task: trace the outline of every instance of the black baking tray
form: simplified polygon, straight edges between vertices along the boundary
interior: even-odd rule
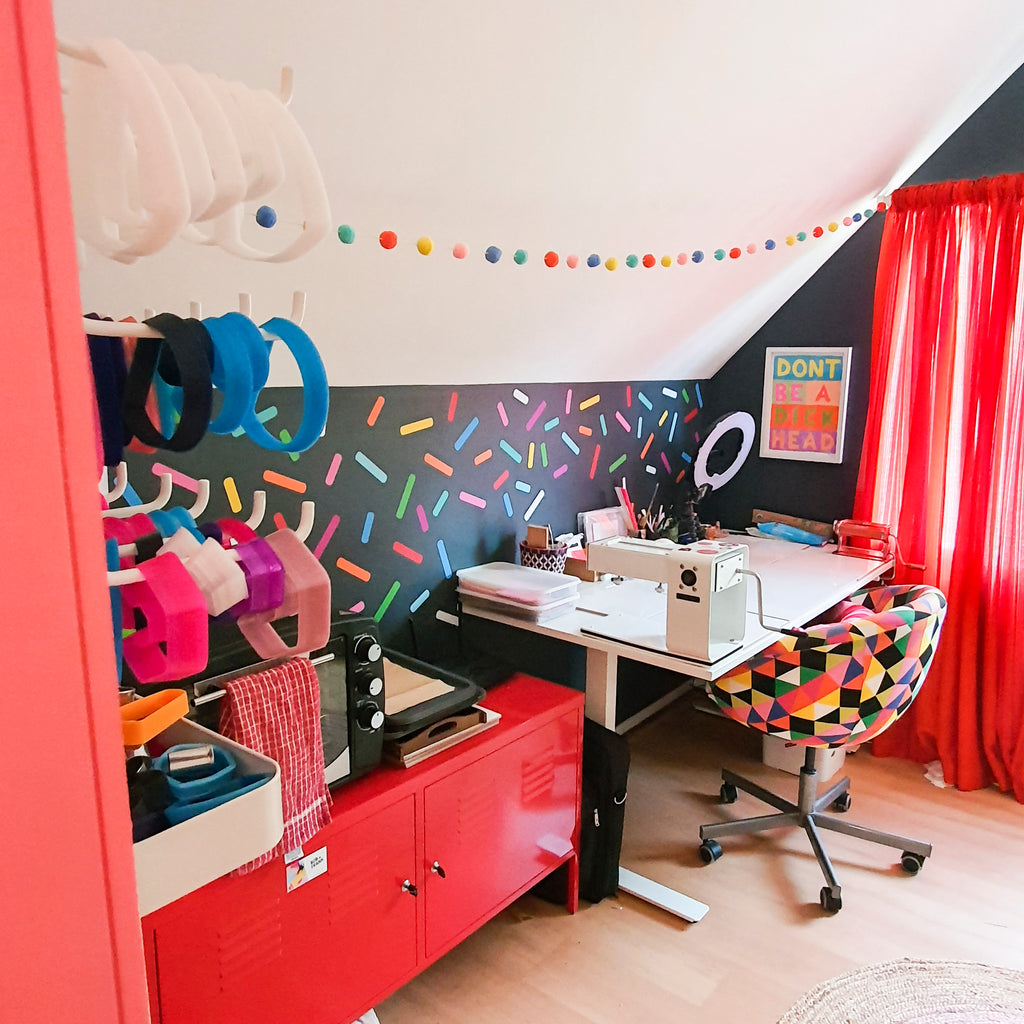
[[[452,691],[429,699],[393,715],[386,715],[382,738],[387,741],[398,740],[469,708],[485,696],[486,690],[474,680],[445,667],[433,665],[393,649],[385,648],[384,655],[390,661],[404,668],[430,678],[436,678],[454,687]],[[385,668],[385,688],[387,680]]]

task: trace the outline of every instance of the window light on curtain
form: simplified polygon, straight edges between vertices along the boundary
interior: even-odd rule
[[[900,722],[875,742],[875,752],[929,762],[939,758],[946,781],[966,791],[994,783],[1024,803],[1024,264],[1024,174],[987,179],[911,187],[897,191],[885,219],[876,284],[870,398],[854,516],[891,525],[899,540],[898,581],[935,584],[948,596],[948,615],[932,671],[916,702]]]

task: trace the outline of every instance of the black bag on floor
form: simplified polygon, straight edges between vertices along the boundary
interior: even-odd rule
[[[588,719],[584,719],[583,737],[579,896],[590,902],[597,902],[617,892],[619,860],[622,842],[630,753],[626,738]],[[533,888],[534,894],[552,902],[565,902],[569,868],[563,865]]]

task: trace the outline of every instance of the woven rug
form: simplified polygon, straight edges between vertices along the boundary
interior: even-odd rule
[[[901,959],[868,966],[825,981],[810,991],[780,1019],[779,1024],[1024,1024],[1024,971],[1009,970],[976,963]]]

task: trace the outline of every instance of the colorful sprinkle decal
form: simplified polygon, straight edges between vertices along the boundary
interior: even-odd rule
[[[342,462],[342,455],[336,452],[333,457],[329,468],[325,478],[325,483],[328,487],[333,485]]]
[[[625,462],[627,457],[626,454],[623,454],[609,466],[609,474],[613,473]]]
[[[486,449],[479,453],[474,459],[474,465],[478,466],[486,462],[492,457],[493,453],[492,449]]]
[[[426,512],[422,505],[417,505],[416,510],[417,517],[420,524],[421,529],[424,533],[428,532],[429,528]]]
[[[546,408],[546,402],[542,400],[526,422],[526,429],[527,431],[531,430]]]
[[[564,430],[561,434],[561,438],[564,444],[572,451],[574,455],[579,455],[580,451],[579,447],[575,443]]]
[[[340,517],[336,514],[331,517],[320,539],[313,550],[313,554],[319,560],[336,530],[340,522]]]
[[[459,453],[466,442],[479,425],[479,417],[474,417],[460,435],[454,444],[454,450]]]
[[[529,405],[529,397],[522,391],[519,388],[515,388],[512,393],[514,399],[524,405]]]
[[[223,486],[231,511],[236,514],[240,512],[242,507],[235,482],[233,478],[229,476],[223,479]]]
[[[524,521],[529,521],[533,515],[545,495],[545,491],[541,488],[532,502],[524,514]]]
[[[582,401],[579,405],[579,410],[584,411],[600,402],[600,395],[598,394],[590,397]]]
[[[380,622],[400,588],[400,582],[396,580],[392,585],[384,599],[373,616],[376,622]]]
[[[364,544],[368,543],[370,539],[374,520],[374,513],[369,510],[366,514],[361,535],[361,542]]]
[[[270,406],[265,409],[256,413],[256,418],[260,423],[264,425],[277,416],[278,412],[276,406]],[[242,437],[245,433],[244,428],[239,427],[232,431],[232,436],[238,438]]]
[[[615,411],[615,416],[617,420],[622,427],[625,432],[629,433],[631,430],[631,426],[622,415],[619,411]]]
[[[443,540],[438,540],[436,545],[441,563],[443,572],[446,578],[452,578],[452,570],[445,544]]]
[[[367,419],[367,425],[371,427],[374,426],[385,403],[385,399],[384,396],[378,396]]]
[[[480,509],[485,509],[487,504],[486,500],[480,497],[465,491],[460,491],[459,498],[462,502]]]
[[[307,485],[303,482],[268,469],[263,472],[263,480],[269,484],[275,485],[298,494],[304,494],[307,489]]]
[[[443,489],[432,510],[432,515],[435,519],[444,507],[449,497],[449,491]]]
[[[499,442],[499,446],[503,452],[517,464],[521,464],[523,460],[522,455],[505,440],[501,439]]]
[[[403,520],[416,478],[414,474],[410,474],[408,478],[398,505],[396,511],[396,519]]]
[[[425,589],[412,603],[409,609],[411,613],[415,613],[430,596],[430,591]]]
[[[433,418],[428,417],[423,419],[402,425],[399,430],[401,436],[406,436],[423,430],[432,428],[434,424]]]
[[[195,494],[198,489],[198,481],[194,478],[159,462],[152,464],[151,471],[155,476],[170,475],[174,485],[181,487]]]
[[[453,391],[449,402],[447,420],[449,423],[453,422],[458,402],[458,392]]]
[[[504,492],[502,496],[507,517],[511,519],[514,515],[514,511],[511,499],[508,492]]]
[[[505,469],[493,483],[492,488],[496,491],[501,488],[508,479],[510,475],[509,471]]]
[[[393,544],[393,550],[401,556],[417,564],[421,564],[423,560],[422,554],[400,542],[396,541]]]
[[[454,471],[452,467],[428,452],[423,455],[423,460],[427,465],[448,477],[452,476]]]
[[[543,426],[544,431],[546,432],[551,430],[558,426],[560,419],[559,417],[554,417],[546,422]]]
[[[368,582],[371,578],[371,573],[367,570],[341,557],[336,560],[337,567],[355,578],[363,582]]]
[[[507,414],[501,401],[497,402],[497,410],[503,426],[507,428],[509,426],[509,422]]]
[[[361,451],[356,451],[354,458],[356,462],[372,476],[382,484],[386,483],[388,478],[387,474]]]

